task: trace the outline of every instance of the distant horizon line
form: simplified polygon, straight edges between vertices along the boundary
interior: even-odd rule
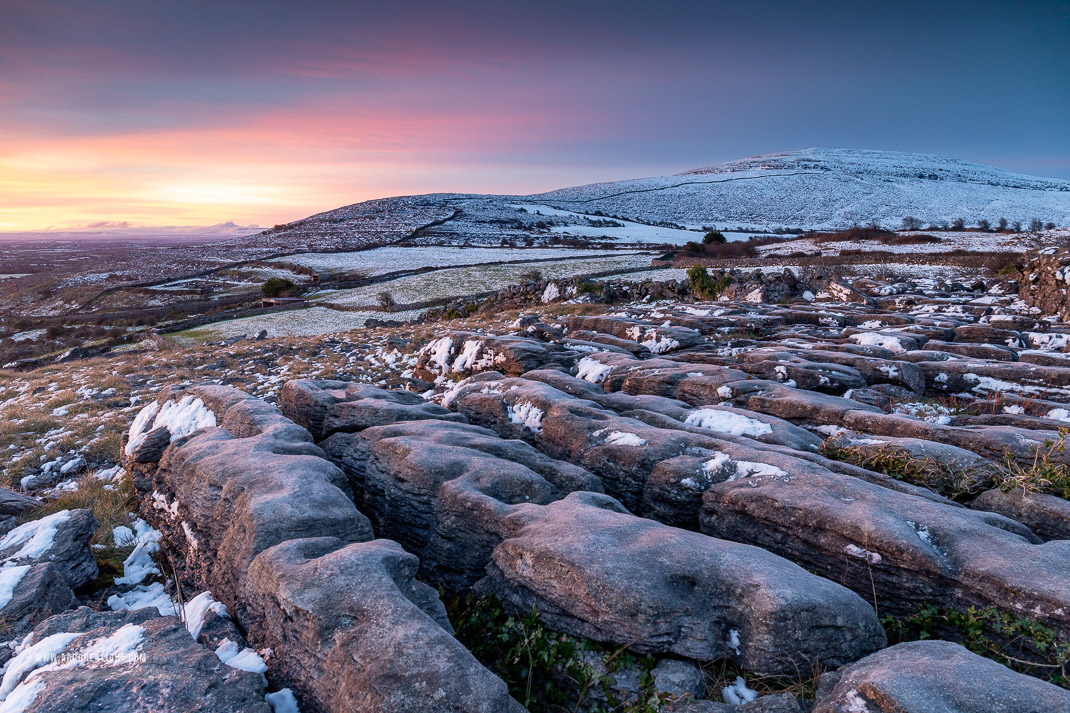
[[[530,193],[489,193],[477,191],[436,191],[413,193],[397,193],[371,197],[311,212],[286,221],[282,225],[343,207],[378,200],[440,195],[480,196],[485,195],[526,198],[582,186],[617,183],[626,181],[702,174],[718,167],[759,159],[781,157],[816,152],[853,152],[938,158],[995,170],[1022,177],[1070,184],[1070,178],[1051,177],[1020,173],[996,165],[961,159],[949,154],[891,149],[810,146],[806,147],[761,153],[687,169],[678,172],[566,185]],[[97,233],[101,237],[164,237],[144,233],[169,233],[174,236],[234,238],[246,237],[270,229],[256,222],[242,225],[231,219],[227,219],[208,224],[135,224],[127,220],[101,220],[77,225],[19,229],[0,229],[0,237],[31,236],[47,236],[60,237],[66,234],[87,236]]]

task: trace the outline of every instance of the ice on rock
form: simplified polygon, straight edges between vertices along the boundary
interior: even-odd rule
[[[589,357],[585,357],[578,362],[576,376],[591,383],[596,384],[601,383],[609,372],[613,368]]]
[[[541,422],[543,415],[543,411],[530,402],[520,402],[508,408],[510,419],[515,424],[522,425],[536,433],[541,432]]]
[[[169,401],[160,407],[156,401],[149,404],[141,410],[130,427],[128,443],[124,450],[127,455],[133,455],[135,449],[142,443],[149,433],[159,428],[166,427],[170,434],[171,441],[199,430],[216,426],[216,418],[214,413],[206,407],[201,399],[188,394],[177,401]]]

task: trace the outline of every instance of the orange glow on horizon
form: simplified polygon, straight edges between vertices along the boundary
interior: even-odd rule
[[[325,116],[319,112],[293,110],[249,118],[248,124],[103,135],[57,137],[25,129],[0,131],[0,232],[77,228],[103,221],[126,222],[137,226],[209,225],[227,221],[268,226],[364,200],[395,195],[449,191],[524,193],[552,188],[547,168],[537,166],[519,173],[510,165],[509,182],[494,182],[495,167],[480,158],[488,149],[499,150],[510,141],[502,127],[512,134],[539,119],[530,115],[462,116],[359,115],[341,110]]]

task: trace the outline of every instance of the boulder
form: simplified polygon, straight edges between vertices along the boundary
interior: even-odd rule
[[[700,344],[704,341],[703,335],[696,330],[685,327],[659,325],[628,318],[619,317],[574,315],[567,319],[568,334],[572,334],[573,330],[597,332],[637,342],[656,354],[664,353]]]
[[[243,602],[236,599],[250,562],[259,552],[287,540],[310,536],[332,536],[349,543],[372,539],[371,523],[359,512],[346,492],[348,484],[344,474],[324,457],[307,432],[282,415],[276,408],[232,388],[193,386],[186,391],[218,410],[216,417],[222,427],[202,429],[171,442],[158,464],[131,464],[135,484],[143,496],[142,516],[161,532],[174,551],[184,554],[185,574],[204,588],[219,593],[230,610],[239,612]],[[244,435],[237,437],[227,426]],[[171,393],[159,397],[166,402]]]
[[[10,598],[4,602],[0,596],[0,618],[6,626],[5,635],[14,638],[23,636],[45,619],[78,606],[78,601],[63,575],[50,561],[33,565],[9,565],[0,570],[0,578],[6,590],[10,585]]]
[[[1019,487],[1006,492],[998,488],[982,492],[970,505],[974,509],[997,513],[1022,523],[1044,540],[1070,540],[1070,503],[1065,499],[1048,494],[1031,492]]]
[[[34,630],[31,643],[9,662],[0,689],[6,709],[35,713],[82,711],[128,711],[138,713],[272,713],[272,706],[265,701],[262,675],[225,665],[217,654],[192,640],[184,624],[177,617],[160,617],[154,609],[125,612],[95,612],[85,607],[47,619]]]
[[[830,663],[850,661],[885,644],[884,634],[871,607],[859,597],[761,549],[677,529],[631,515],[610,497],[592,493],[575,493],[548,505],[517,505],[503,522],[509,534],[493,553],[487,576],[476,590],[493,593],[520,614],[535,607],[550,628],[597,640],[625,644],[637,652],[670,653],[702,661],[730,658],[748,671],[764,674],[790,673],[819,661]]]
[[[998,663],[974,654],[954,643],[930,640],[903,643],[873,654],[837,672],[825,675],[819,680],[818,701],[812,713],[1004,713],[1050,713],[1070,711],[1070,692],[1035,678],[1015,672]]]
[[[97,577],[98,567],[89,542],[99,524],[91,511],[80,509],[59,511],[36,520],[29,521],[11,530],[0,541],[0,559],[5,567],[23,565],[36,565],[50,562],[71,589],[78,589]]]
[[[1061,632],[1070,632],[1070,541],[1042,543],[1026,526],[997,514],[974,511],[890,490],[859,479],[838,474],[783,472],[749,475],[713,485],[703,493],[702,532],[760,546],[836,580],[874,602],[881,613],[911,614],[924,604],[936,603],[960,609],[998,607],[1021,613]]]
[[[285,416],[307,429],[317,441],[339,432],[357,432],[369,427],[398,421],[429,419],[464,422],[463,417],[408,391],[387,390],[361,383],[337,381],[292,380],[284,384],[279,395],[280,409]]]
[[[416,556],[405,553],[398,544],[385,540],[351,544],[333,538],[293,539],[263,552],[253,561],[241,595],[248,601],[246,621],[262,642],[278,652],[273,672],[275,678],[293,688],[301,698],[303,711],[388,711],[392,713],[523,713],[524,709],[509,696],[506,685],[478,663],[453,635],[435,591],[414,579],[419,564]]]
[[[570,365],[576,355],[560,346],[525,337],[456,331],[432,341],[418,352],[419,358],[413,373],[416,377],[432,381],[464,376],[493,369],[511,375],[519,375],[531,369]]]

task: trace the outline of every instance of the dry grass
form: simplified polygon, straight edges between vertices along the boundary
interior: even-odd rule
[[[128,477],[114,484],[99,480],[91,475],[86,475],[79,481],[77,490],[67,491],[45,502],[42,506],[24,512],[20,519],[24,521],[34,520],[62,510],[87,509],[92,511],[99,524],[91,544],[112,545],[112,532],[115,527],[122,525],[129,525],[129,514],[137,509],[137,496],[133,484]]]

